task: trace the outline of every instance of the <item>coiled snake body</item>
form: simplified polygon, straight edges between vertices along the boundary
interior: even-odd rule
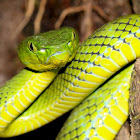
[[[121,17],[108,23],[99,29],[85,40],[79,47],[78,36],[75,30],[71,28],[65,28],[33,36],[26,39],[19,45],[18,52],[19,57],[24,64],[28,67],[22,71],[5,84],[0,90],[0,137],[9,137],[14,136],[28,132],[48,123],[78,105],[73,111],[61,130],[56,139],[59,140],[77,140],[75,139],[84,140],[109,140],[114,138],[123,124],[126,120],[128,116],[128,105],[130,82],[131,73],[133,68],[133,64],[112,78],[110,80],[100,87],[105,81],[124,66],[133,61],[140,56],[140,15],[131,15],[127,16]],[[58,70],[68,62],[72,61],[65,69],[58,73]],[[92,94],[88,96],[91,92]],[[81,102],[84,98],[85,100]]]

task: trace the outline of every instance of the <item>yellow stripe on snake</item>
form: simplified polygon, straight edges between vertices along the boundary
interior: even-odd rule
[[[4,85],[0,90],[0,137],[10,137],[22,134],[33,130],[52,121],[76,106],[62,128],[56,139],[59,140],[110,140],[114,139],[119,130],[126,120],[129,114],[128,107],[130,80],[133,67],[133,64],[115,75],[114,74],[123,67],[132,62],[137,58],[140,57],[140,15],[131,15],[118,18],[108,23],[96,31],[90,36],[79,46],[78,36],[75,30],[71,28],[64,28],[40,34],[27,38],[19,45],[18,52],[19,57],[24,64],[29,68],[23,70]],[[66,65],[61,71],[60,68]],[[110,76],[111,80],[107,80]]]

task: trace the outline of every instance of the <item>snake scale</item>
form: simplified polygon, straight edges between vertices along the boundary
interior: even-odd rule
[[[114,139],[116,135],[128,117],[128,105],[130,82],[131,75],[133,67],[132,63],[136,58],[140,57],[140,15],[128,15],[116,19],[108,23],[97,30],[79,45],[78,35],[74,29],[70,28],[64,28],[32,36],[24,40],[18,47],[18,54],[21,61],[23,63],[28,67],[23,70],[6,83],[5,85],[0,88],[0,137],[10,137],[22,134],[33,130],[52,121],[63,114],[75,107],[71,114],[60,131],[56,139],[59,140],[109,140]],[[120,71],[114,76],[116,72],[128,64],[132,64]],[[66,65],[66,67],[61,70],[60,69]]]

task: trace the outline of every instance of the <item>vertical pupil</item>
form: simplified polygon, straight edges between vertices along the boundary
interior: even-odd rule
[[[30,50],[33,50],[33,46],[31,42],[30,45]]]
[[[74,40],[76,36],[74,32],[73,31]]]

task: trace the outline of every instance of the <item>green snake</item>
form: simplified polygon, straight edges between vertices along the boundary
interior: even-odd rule
[[[128,109],[128,105],[130,82],[131,75],[133,67],[132,63],[136,58],[140,57],[140,15],[128,15],[116,19],[108,23],[97,30],[79,45],[79,38],[77,32],[72,28],[67,27],[39,34],[29,37],[21,42],[18,48],[18,55],[22,63],[26,65],[26,68],[20,72],[0,88],[0,137],[10,137],[26,133],[42,126],[52,121],[75,107],[71,114],[60,131],[56,139],[61,140],[109,140],[114,139],[116,135],[128,117],[129,112]],[[123,70],[121,68],[127,65],[128,67]],[[120,68],[121,70],[115,75],[114,75]]]

